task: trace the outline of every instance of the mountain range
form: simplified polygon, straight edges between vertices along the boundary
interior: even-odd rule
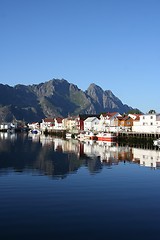
[[[23,85],[19,84],[13,87],[12,86],[0,84],[0,122],[6,122],[16,120],[23,120],[27,122],[40,121],[46,117],[59,117],[76,116],[79,114],[99,114],[103,112],[113,112],[126,113],[129,111],[134,110],[133,108],[125,104],[119,99],[109,90],[104,90],[92,82],[86,91],[83,91],[73,84],[64,79],[53,79],[43,83],[30,85]]]

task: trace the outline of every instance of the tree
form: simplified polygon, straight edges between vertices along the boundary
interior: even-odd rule
[[[154,110],[149,110],[148,114],[155,114],[157,112]]]
[[[142,114],[142,112],[138,109],[131,109],[133,110],[129,110],[127,114]]]

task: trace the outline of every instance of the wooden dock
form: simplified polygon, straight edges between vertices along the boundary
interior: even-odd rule
[[[160,133],[142,133],[136,132],[138,133],[134,132],[120,132],[117,134],[118,138],[130,138],[145,139],[155,139],[160,138]]]

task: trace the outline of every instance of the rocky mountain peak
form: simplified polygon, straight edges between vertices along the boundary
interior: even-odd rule
[[[41,121],[45,117],[66,117],[69,115],[88,114],[98,114],[102,112],[114,111],[118,111],[119,113],[123,113],[133,109],[125,104],[124,104],[109,90],[104,90],[96,84],[92,83],[85,92],[83,91],[73,84],[64,79],[53,79],[43,83],[30,85],[28,86],[20,84],[14,87],[11,87],[7,85],[0,84],[0,121],[11,119],[24,120],[28,122],[35,121]]]

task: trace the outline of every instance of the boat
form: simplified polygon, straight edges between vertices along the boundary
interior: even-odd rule
[[[86,131],[81,132],[80,135],[79,133],[77,137],[80,141],[89,140],[97,140],[98,139],[96,134],[92,133],[94,132]]]
[[[102,141],[115,142],[117,137],[116,136],[114,133],[105,132],[101,132],[96,135],[98,139],[98,141]]]
[[[29,133],[36,134],[41,134],[41,131],[38,129],[33,129],[29,131],[31,132]]]
[[[159,138],[155,140],[153,140],[153,144],[156,146],[160,147],[160,138]]]
[[[96,134],[90,131],[87,131],[87,133],[86,131],[84,135],[85,139],[93,140],[97,140],[98,139]]]

